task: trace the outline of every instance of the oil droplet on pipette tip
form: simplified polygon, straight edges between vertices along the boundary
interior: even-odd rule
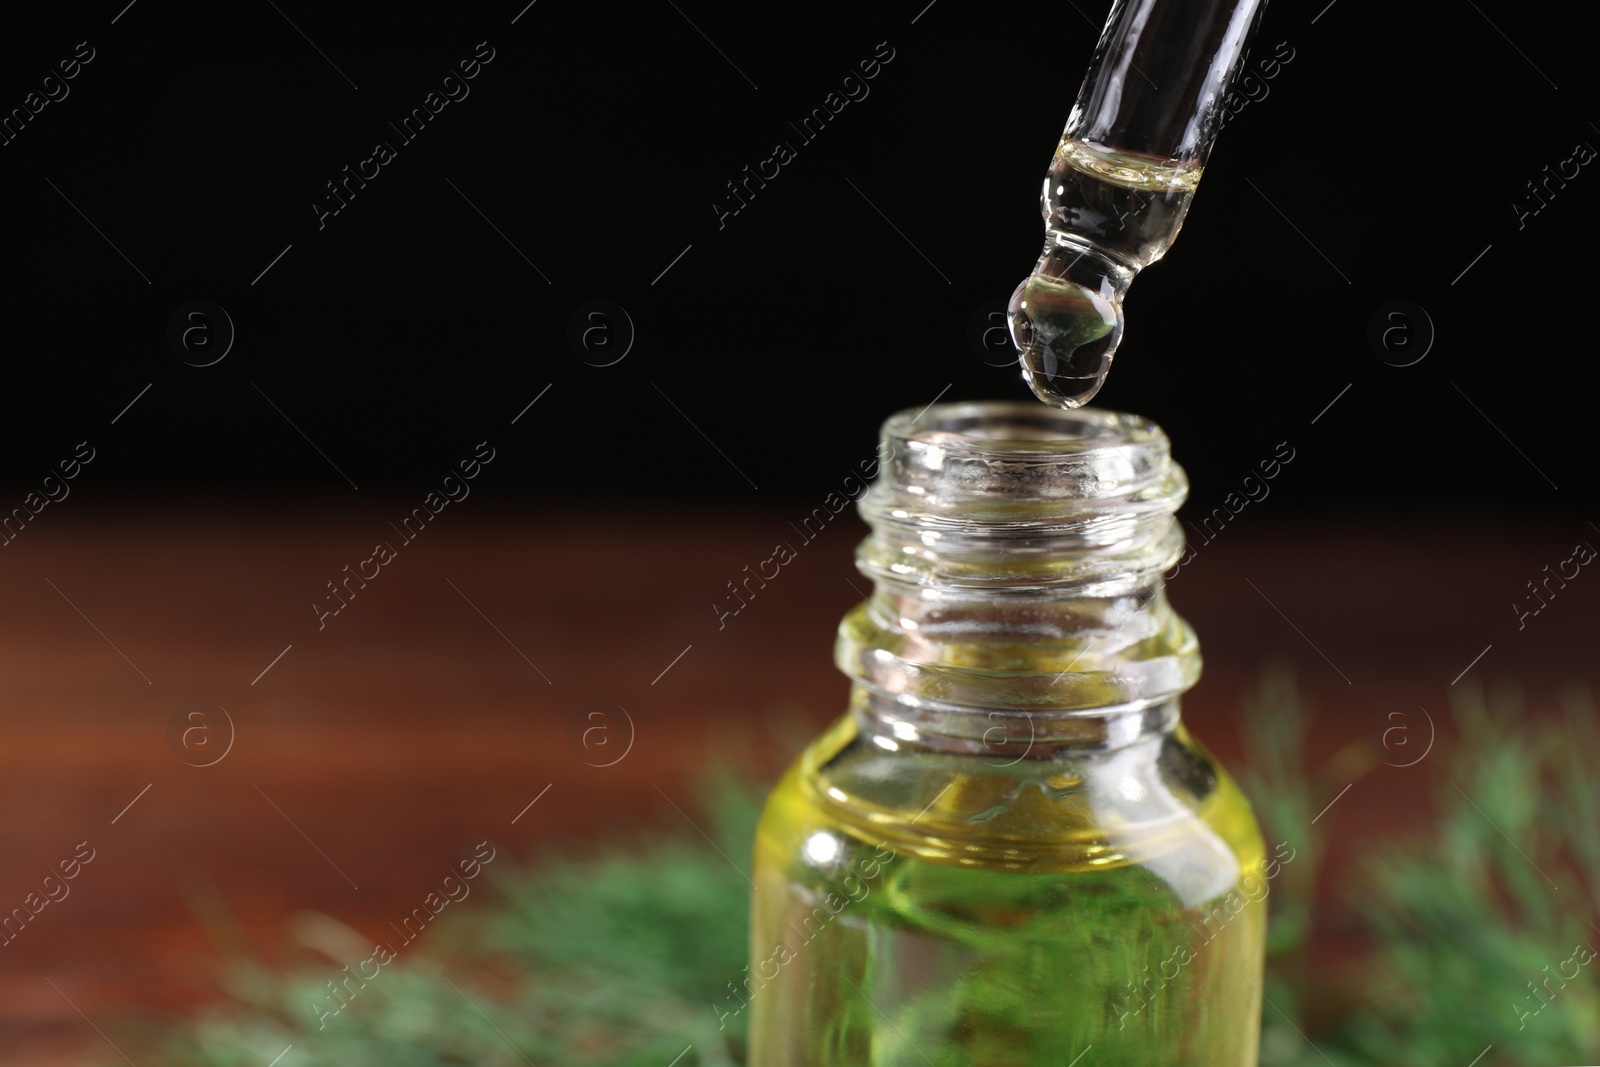
[[[1019,350],[1024,377],[1040,401],[1065,408],[1075,408],[1087,403],[1102,387],[1123,331],[1120,297],[1107,277],[1096,290],[1065,277],[1054,277],[1039,269],[1018,286],[1011,299],[1008,318],[1012,338]]]

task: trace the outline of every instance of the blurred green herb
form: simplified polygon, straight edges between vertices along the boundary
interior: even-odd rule
[[[1374,768],[1378,757],[1353,745],[1313,769],[1306,765],[1303,740],[1308,721],[1285,674],[1269,672],[1247,718],[1246,783],[1267,833],[1310,842],[1274,888],[1260,1067],[1373,1067],[1397,1063],[1426,1067],[1533,1067],[1600,1062],[1600,966],[1591,965],[1600,932],[1593,924],[1600,898],[1600,794],[1593,762],[1600,757],[1600,722],[1586,690],[1564,693],[1565,716],[1529,715],[1514,687],[1486,697],[1468,681],[1452,691],[1453,739],[1438,731],[1431,751],[1415,715],[1397,774],[1424,774],[1434,793],[1430,832],[1379,845],[1343,887],[1359,927],[1349,932],[1369,949],[1356,967],[1313,967],[1309,959],[1314,892],[1331,818],[1326,810],[1313,830],[1313,807]]]
[[[555,856],[518,870],[503,858],[483,873],[495,895],[458,913],[452,908],[412,949],[364,983],[342,968],[370,956],[373,947],[355,931],[323,916],[306,916],[294,925],[296,941],[315,957],[280,974],[248,961],[233,966],[225,982],[230,999],[178,1033],[151,1032],[142,1046],[148,1058],[172,1067],[263,1067],[281,1054],[274,1067],[517,1067],[534,1064],[664,1067],[693,1045],[678,1067],[735,1067],[743,1053],[743,1018],[734,1015],[721,1030],[711,1007],[745,966],[749,885],[745,880],[762,790],[719,774],[703,788],[702,805],[711,822],[698,821],[727,859],[697,835],[655,836],[578,860]]]
[[[1549,1065],[1600,1061],[1600,966],[1580,961],[1600,945],[1600,930],[1592,925],[1600,868],[1595,852],[1595,760],[1600,754],[1595,711],[1584,694],[1570,693],[1565,719],[1525,715],[1520,694],[1510,686],[1486,698],[1477,688],[1464,685],[1452,707],[1460,739],[1443,753],[1433,780],[1438,821],[1434,837],[1379,854],[1353,900],[1381,946],[1374,966],[1372,1008],[1347,1028],[1354,1047],[1375,1062],[1389,1062],[1400,1049],[1409,1064],[1464,1064],[1493,1047],[1482,1063]]]
[[[1542,1067],[1600,1061],[1600,962],[1582,962],[1586,946],[1600,946],[1600,806],[1600,720],[1586,691],[1564,693],[1562,718],[1526,714],[1514,689],[1485,697],[1465,683],[1454,692],[1455,741],[1441,733],[1427,758],[1391,774],[1425,774],[1434,787],[1434,832],[1380,847],[1345,888],[1367,950],[1362,963],[1338,969],[1314,965],[1309,954],[1319,915],[1312,909],[1341,789],[1377,768],[1381,756],[1365,738],[1310,768],[1304,743],[1311,724],[1288,671],[1270,670],[1246,710],[1246,761],[1238,776],[1254,800],[1271,849],[1281,841],[1295,849],[1267,898],[1272,915],[1261,1051],[1261,1067],[1372,1067],[1397,1063],[1427,1067]],[[745,1013],[728,1017],[722,1030],[712,1009],[745,967],[751,840],[763,790],[724,775],[712,777],[701,803],[715,848],[696,834],[654,837],[579,860],[550,856],[519,870],[503,859],[486,873],[499,895],[449,917],[417,948],[358,988],[338,1015],[322,1017],[312,1004],[332,1004],[329,982],[372,950],[357,933],[322,916],[296,923],[297,941],[315,957],[285,970],[240,961],[226,977],[230,1000],[177,1031],[152,1032],[141,1050],[171,1067],[261,1067],[281,1055],[275,1067],[516,1067],[526,1063],[600,1067],[734,1067],[743,1059]]]

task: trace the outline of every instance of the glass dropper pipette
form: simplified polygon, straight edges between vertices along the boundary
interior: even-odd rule
[[[1136,273],[1160,258],[1177,237],[1223,117],[1224,102],[1265,6],[1265,0],[1116,0],[1044,181],[1040,204],[1046,227],[1046,244],[1036,267],[1010,298],[1009,323],[1026,381],[1041,401],[1066,408],[1082,406],[1100,389],[1123,334],[1122,300]]]

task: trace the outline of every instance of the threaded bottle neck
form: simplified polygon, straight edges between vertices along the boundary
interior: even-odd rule
[[[1200,656],[1191,630],[1166,605],[1161,576],[1181,554],[1182,535],[1173,516],[1188,488],[1162,431],[1144,418],[1088,408],[1067,411],[1032,403],[949,403],[897,414],[884,423],[879,477],[858,504],[872,532],[857,551],[857,566],[874,584],[874,595],[842,622],[835,660],[859,688],[852,706],[902,739],[908,731],[950,739],[973,734],[971,716],[989,720],[980,738],[1039,738],[1041,727],[1062,743],[1111,743],[1129,732],[1128,723],[1174,724],[1176,710],[1145,714],[1190,687],[1198,676]]]

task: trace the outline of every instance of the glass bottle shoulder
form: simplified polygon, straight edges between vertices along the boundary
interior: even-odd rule
[[[1250,805],[1233,781],[1183,727],[1109,751],[1085,751],[1050,760],[932,751],[868,733],[848,714],[810,745],[794,763],[768,801],[760,833],[761,850],[784,867],[806,863],[805,849],[817,850],[817,834],[848,837],[853,845],[957,868],[1041,873],[1107,871],[1136,866],[1186,908],[1225,894],[1249,871],[1263,865],[1266,853]]]

